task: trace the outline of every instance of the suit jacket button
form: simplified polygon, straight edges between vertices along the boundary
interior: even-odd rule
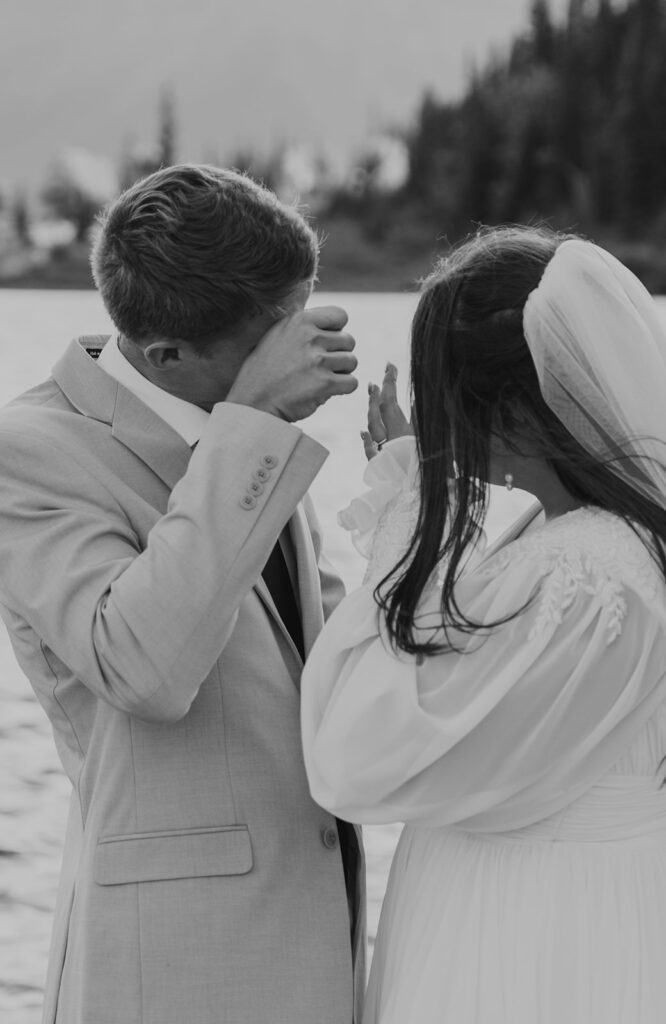
[[[268,454],[261,457],[261,465],[267,469],[271,469],[275,468],[278,464],[278,460],[276,456]]]
[[[240,500],[240,504],[244,509],[249,510],[256,508],[257,500],[253,495],[249,494],[245,494]]]
[[[261,483],[265,483],[269,479],[270,475],[270,471],[262,465],[253,472],[253,478]]]
[[[337,830],[332,827],[326,827],[322,830],[321,835],[322,841],[325,847],[331,850],[338,848],[338,837]]]
[[[248,490],[252,495],[256,496],[261,495],[264,491],[264,484],[258,481],[254,480],[248,484]]]

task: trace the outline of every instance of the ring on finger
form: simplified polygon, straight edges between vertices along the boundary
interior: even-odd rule
[[[384,445],[388,442],[389,438],[385,437],[379,441],[376,442],[376,446],[379,451],[381,451]]]

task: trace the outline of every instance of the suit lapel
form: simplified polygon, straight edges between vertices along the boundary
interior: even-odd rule
[[[274,620],[287,643],[293,657],[294,663],[292,667],[292,673],[296,686],[299,687],[300,675],[303,664],[301,655],[274,602],[271,593],[262,576],[260,575],[252,590],[259,596],[267,611]]]
[[[191,449],[180,435],[163,420],[130,392],[117,384],[117,397],[112,424],[112,435],[131,450],[158,475],[171,490],[185,473],[191,456]]]
[[[303,506],[300,502],[289,523],[290,533],[296,556],[299,601],[301,606],[304,647],[307,656],[324,624],[322,598],[318,566],[310,530]]]
[[[146,405],[98,366],[88,351],[99,351],[107,340],[106,336],[89,336],[74,340],[51,372],[53,377],[71,404],[84,416],[109,424],[114,437],[152,469],[171,490],[186,471],[191,454],[190,448],[180,435]]]
[[[297,577],[298,602],[300,606],[304,647],[306,658],[324,623],[319,573],[310,530],[302,504],[299,504],[288,524],[289,534],[294,551]],[[300,673],[303,663],[301,656],[275,605],[269,590],[261,576],[253,588],[275,620],[290,648],[295,660],[297,670],[294,675],[296,685],[300,686]]]

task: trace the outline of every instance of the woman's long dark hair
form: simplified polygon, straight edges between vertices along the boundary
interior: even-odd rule
[[[420,461],[420,503],[417,523],[408,550],[392,574],[376,587],[375,598],[385,612],[393,646],[413,654],[430,654],[457,647],[451,632],[468,633],[490,630],[520,613],[492,623],[476,623],[467,618],[456,603],[455,586],[469,549],[478,536],[485,518],[491,438],[496,435],[507,447],[520,450],[516,437],[529,431],[530,440],[555,471],[567,491],[582,504],[598,506],[623,518],[636,532],[641,527],[652,541],[650,548],[666,580],[666,511],[642,496],[608,468],[581,447],[543,401],[535,369],[523,332],[523,309],[529,293],[536,288],[549,261],[567,235],[533,227],[508,227],[482,230],[443,258],[423,284],[421,298],[412,324],[411,379],[415,431]],[[433,573],[440,565],[445,569],[441,599],[444,642],[418,635],[416,620],[419,601]],[[453,495],[448,492],[453,477]]]

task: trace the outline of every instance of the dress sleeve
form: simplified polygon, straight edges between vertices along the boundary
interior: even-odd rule
[[[466,575],[459,584],[458,601],[470,619],[487,624],[517,612],[516,616],[482,636],[457,635],[455,641],[462,649],[424,658],[393,652],[370,586],[360,588],[343,601],[315,645],[302,681],[303,727],[306,766],[314,799],[340,817],[367,823],[414,820],[427,825],[459,824],[469,830],[494,831],[523,827],[563,808],[608,771],[666,695],[666,649],[662,589],[653,579],[649,587],[622,580],[585,553],[585,544],[557,552],[550,558],[522,557],[519,541]],[[435,589],[423,603],[423,629],[438,622],[440,595]],[[539,551],[538,537],[527,547]]]
[[[353,545],[368,562],[363,582],[375,584],[390,572],[408,546],[418,517],[418,459],[415,440],[411,434],[393,440],[368,462],[362,479],[367,489],[353,499],[349,505],[338,513],[338,524],[350,533]]]
[[[392,440],[368,463],[363,478],[367,488],[338,514],[339,525],[350,532],[354,547],[368,562],[362,583],[374,586],[390,575],[408,548],[418,520],[419,506],[419,463],[415,440],[411,434]],[[466,564],[467,569],[482,555],[486,545],[486,533],[481,530],[473,549],[470,549]]]

